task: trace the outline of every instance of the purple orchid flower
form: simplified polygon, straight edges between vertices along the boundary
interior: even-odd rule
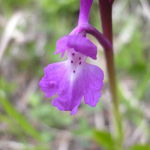
[[[64,55],[67,49],[67,55],[68,59],[65,61],[52,64],[48,65],[44,70],[45,75],[41,80],[39,84],[42,90],[46,93],[46,97],[50,97],[54,95],[58,94],[57,98],[53,100],[52,104],[56,107],[61,111],[71,111],[71,115],[76,114],[81,101],[84,96],[84,102],[92,107],[95,107],[101,96],[100,90],[102,89],[104,76],[103,71],[97,66],[86,63],[86,58],[91,57],[92,59],[96,59],[97,52],[97,48],[90,40],[86,38],[86,33],[90,33],[96,37],[102,45],[104,47],[111,47],[110,43],[94,28],[90,25],[88,23],[90,10],[93,0],[81,0],[80,11],[78,26],[72,31],[70,35],[63,37],[57,41],[55,54],[61,53],[61,57],[65,56]]]

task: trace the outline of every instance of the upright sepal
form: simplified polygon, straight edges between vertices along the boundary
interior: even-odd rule
[[[80,10],[79,15],[78,26],[79,26],[85,23],[88,23],[89,19],[90,10],[92,5],[93,0],[80,0]]]

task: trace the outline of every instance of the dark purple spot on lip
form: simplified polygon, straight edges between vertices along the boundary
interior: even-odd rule
[[[81,65],[81,62],[79,62],[79,65]]]
[[[81,57],[79,57],[79,60],[81,60]]]
[[[73,63],[73,60],[71,60],[71,63]]]
[[[72,72],[75,73],[75,70]]]
[[[74,54],[76,53],[72,53],[72,56],[76,55]]]

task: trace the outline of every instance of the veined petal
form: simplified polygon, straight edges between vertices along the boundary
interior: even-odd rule
[[[76,73],[74,73],[69,69],[70,67],[70,61],[68,60],[66,61],[65,61],[48,65],[44,70],[45,75],[41,80],[39,84],[42,90],[46,93],[46,97],[51,97],[52,95],[56,95],[58,92],[58,96],[57,98],[53,100],[52,104],[60,110],[63,111],[71,111],[71,113],[72,115],[76,113],[80,104],[81,100],[83,96],[82,90],[77,90],[80,85],[80,80],[76,79],[78,78],[77,70]]]
[[[69,60],[67,60],[65,65],[67,70],[62,74],[59,75],[64,77],[63,78],[59,83],[58,96],[57,98],[53,100],[52,104],[56,107],[61,111],[71,111],[71,115],[73,115],[77,113],[78,107],[80,104],[81,100],[83,96],[82,86],[80,82],[80,74],[82,67],[84,67],[83,65],[78,68],[80,71],[73,72],[71,68],[70,69],[71,65]]]
[[[61,83],[62,85],[60,89],[59,88],[58,96],[57,98],[53,100],[52,104],[56,107],[61,111],[71,111],[71,115],[73,115],[77,113],[78,107],[80,104],[81,100],[83,96],[83,94],[81,90],[77,88],[80,86],[80,82],[77,78],[71,79],[70,76],[65,79],[67,80],[65,80]]]
[[[63,81],[63,76],[61,76],[61,74],[63,75],[65,71],[66,73],[66,66],[65,68],[66,61],[62,61],[64,62],[60,62],[48,65],[44,70],[45,75],[41,80],[39,83],[40,88],[41,86],[42,92],[43,90],[46,94],[46,97],[50,97],[57,94],[60,84],[59,86],[59,83],[62,79]]]
[[[80,80],[81,84],[84,84],[84,98],[85,104],[87,104],[91,106],[91,107],[95,107],[101,96],[101,94],[100,90],[101,90],[103,85],[104,85],[103,81],[104,77],[103,71],[98,67],[97,66],[86,63],[84,68],[83,70],[84,74]]]
[[[58,96],[57,98],[53,100],[52,104],[56,107],[61,111],[71,111],[71,115],[72,115],[76,114],[82,98],[84,95],[84,98],[85,104],[89,104],[90,106],[95,107],[101,96],[101,94],[100,90],[102,89],[104,76],[102,70],[96,66],[89,64],[85,62],[82,65],[82,67],[79,72],[74,73],[68,69],[68,62],[66,61],[63,67],[61,72],[59,71],[59,75],[61,78],[62,79],[57,81],[59,86],[57,92],[58,92]],[[55,74],[58,74],[58,73],[55,72]],[[50,73],[49,76],[51,75]]]
[[[92,58],[92,59],[96,59],[97,51],[97,47],[88,39],[87,38],[80,35],[67,35],[69,36],[65,36],[58,40],[56,46],[56,52],[54,54],[60,53],[64,54],[64,51],[67,49],[72,48],[77,52],[79,52],[85,55],[86,56],[88,56]]]

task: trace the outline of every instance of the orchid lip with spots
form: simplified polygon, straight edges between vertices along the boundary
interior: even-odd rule
[[[71,111],[71,115],[76,114],[78,110],[78,106],[79,106],[83,97],[84,97],[84,102],[92,107],[95,107],[101,96],[100,90],[102,89],[104,76],[103,71],[98,67],[94,65],[86,63],[86,58],[89,57],[95,60],[97,53],[97,47],[86,37],[86,33],[92,32],[95,37],[99,37],[101,43],[103,47],[109,47],[110,43],[97,31],[86,23],[88,23],[89,14],[90,10],[93,0],[81,0],[80,12],[78,24],[78,27],[73,30],[70,35],[63,37],[57,41],[55,54],[61,53],[62,58],[67,50],[67,54],[68,60],[48,65],[44,70],[45,75],[41,80],[39,84],[42,90],[46,93],[46,97],[50,97],[54,95],[58,94],[58,97],[53,100],[51,103],[61,111]],[[83,24],[86,24],[85,29],[84,28]]]
[[[89,57],[96,59],[97,51],[97,47],[88,39],[79,35],[69,35],[60,39],[57,43],[57,48],[55,53],[62,53],[66,50],[68,51],[67,55],[68,59],[65,61],[52,64],[48,65],[45,69],[44,71],[45,75],[40,82],[40,86],[45,93],[46,93],[46,97],[50,97],[58,93],[58,97],[57,98],[53,100],[52,104],[57,107],[60,111],[71,111],[71,115],[72,115],[76,114],[82,98],[83,98],[84,95],[84,100],[86,104],[88,104],[93,107],[95,107],[100,98],[101,94],[100,90],[102,89],[104,76],[102,71],[99,67],[86,63],[86,58]],[[63,43],[63,47],[61,47],[62,45],[62,41]]]

